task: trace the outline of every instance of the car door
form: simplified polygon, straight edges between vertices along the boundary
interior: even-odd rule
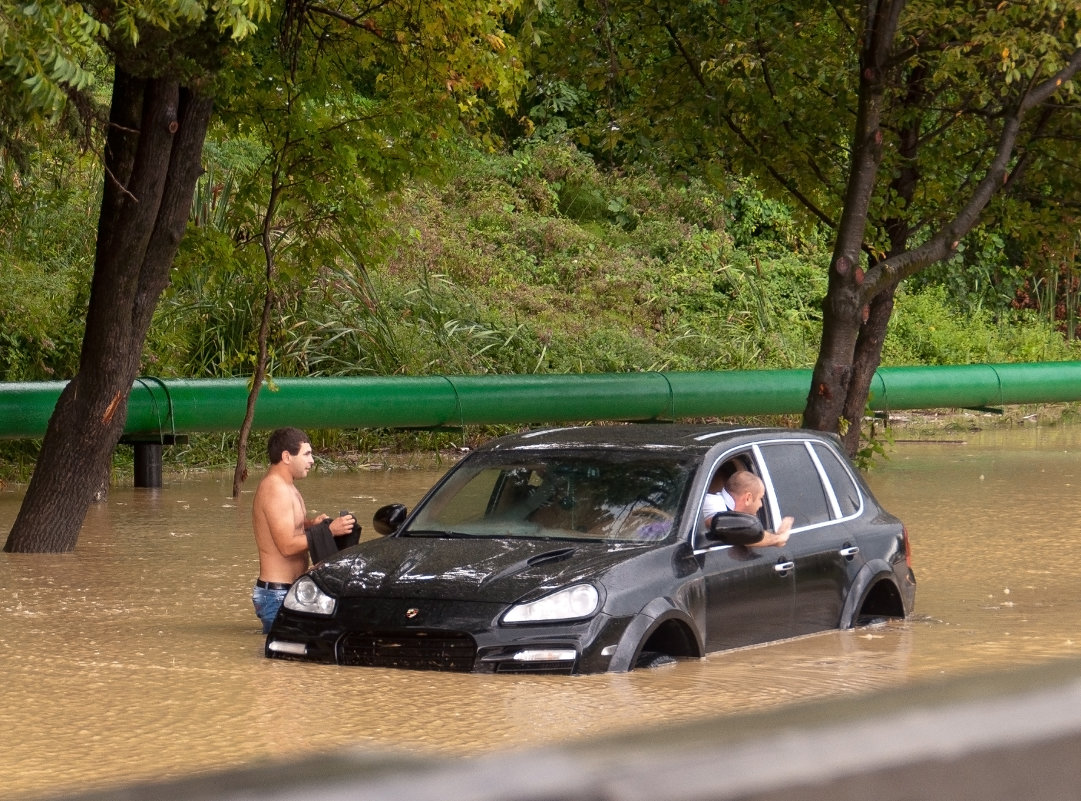
[[[788,557],[777,548],[756,548],[711,544],[698,535],[696,553],[701,565],[706,589],[706,646],[711,651],[737,647],[794,636],[795,573]],[[748,450],[743,456],[748,460],[751,455]]]
[[[778,441],[759,445],[758,449],[767,486],[766,496],[776,518],[792,515],[794,522],[787,544],[781,549],[794,565],[795,589],[794,631],[798,635],[838,627],[848,586],[862,562],[857,543],[843,521],[858,512],[859,493],[835,454],[827,446],[809,441]],[[847,480],[849,486],[841,488],[841,501],[830,479],[831,474]]]
[[[706,629],[707,650],[711,651],[748,645],[794,636],[795,585],[794,570],[783,565],[788,561],[768,552],[775,549],[757,549],[740,546],[720,546],[701,553],[707,595]]]

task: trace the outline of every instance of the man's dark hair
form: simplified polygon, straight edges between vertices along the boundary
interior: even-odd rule
[[[271,434],[268,441],[268,457],[271,464],[276,464],[281,461],[283,452],[287,451],[294,456],[298,454],[302,444],[311,442],[304,431],[291,427],[275,429]]]

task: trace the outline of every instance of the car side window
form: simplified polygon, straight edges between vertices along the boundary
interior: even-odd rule
[[[489,468],[468,476],[470,480],[458,489],[457,493],[444,493],[445,501],[440,507],[429,509],[427,514],[430,519],[446,525],[454,525],[477,520],[480,516],[480,511],[487,507],[489,515],[497,498],[497,491],[502,490],[501,494],[506,497],[505,477],[498,469]],[[463,476],[470,475],[463,472]]]
[[[842,517],[847,517],[857,513],[861,505],[861,496],[849,472],[841,462],[837,453],[830,448],[820,443],[814,443],[813,448],[833,489]]]
[[[828,495],[821,482],[817,466],[803,442],[764,444],[760,449],[769,473],[780,515],[794,517],[794,527],[807,526],[832,520]]]
[[[708,493],[718,493],[724,488],[728,478],[734,473],[741,470],[752,470],[749,452],[732,455],[726,459],[716,468],[708,485]]]

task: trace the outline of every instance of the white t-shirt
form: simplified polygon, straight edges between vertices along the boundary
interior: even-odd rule
[[[723,488],[719,493],[707,493],[704,499],[702,509],[702,519],[708,522],[716,513],[733,510],[735,505],[734,498]]]

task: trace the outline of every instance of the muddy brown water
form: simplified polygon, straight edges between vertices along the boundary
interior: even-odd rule
[[[1081,654],[1081,542],[1075,521],[1081,518],[1081,427],[1026,427],[942,436],[952,442],[900,442],[868,477],[875,493],[908,524],[919,585],[915,618],[868,630],[836,632],[715,655],[652,671],[581,677],[484,676],[320,666],[266,660],[249,596],[256,566],[248,516],[253,480],[239,502],[230,498],[231,475],[170,477],[160,491],[119,487],[89,513],[75,554],[49,556],[0,554],[0,709],[6,734],[0,753],[0,799],[24,799],[189,775],[349,747],[417,755],[470,756],[772,708],[810,700],[861,694],[872,703],[875,690],[975,672],[997,671]],[[311,511],[353,510],[363,522],[384,502],[414,502],[439,474],[435,470],[311,474],[301,485]],[[17,512],[20,490],[0,489],[0,532],[5,536]]]

